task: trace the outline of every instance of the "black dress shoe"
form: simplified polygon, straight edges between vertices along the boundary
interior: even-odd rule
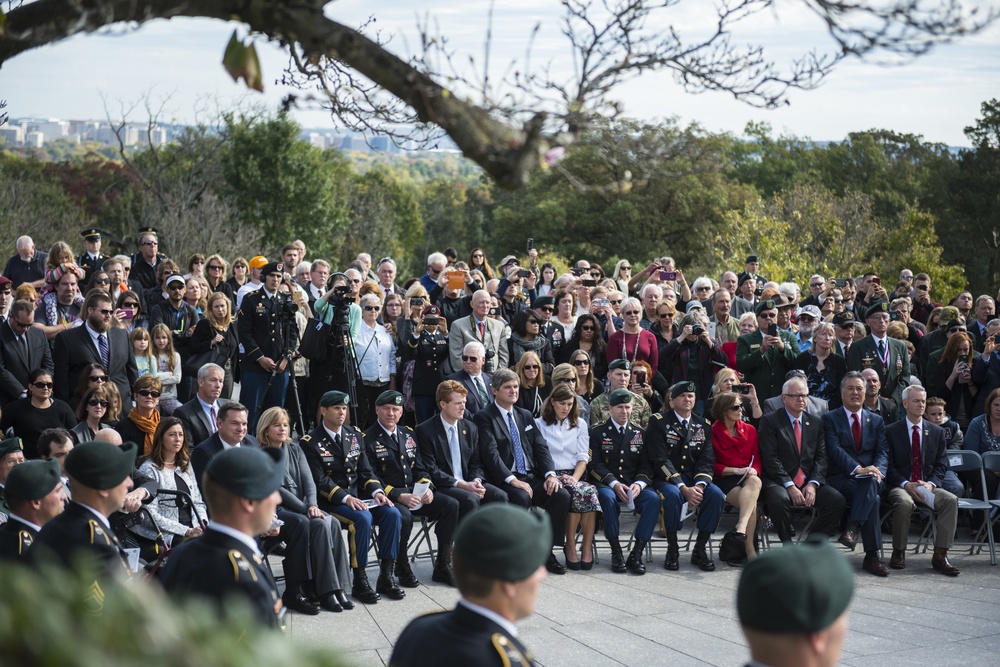
[[[932,568],[948,576],[957,576],[961,573],[958,568],[951,564],[947,556],[947,549],[939,548],[935,547],[931,563]]]
[[[320,604],[322,608],[332,612],[339,613],[343,611],[343,608],[336,598],[335,594],[331,593],[320,598]]]
[[[628,571],[625,563],[625,559],[621,549],[612,550],[612,559],[611,568],[613,573],[624,573]]]
[[[893,549],[889,563],[889,567],[895,569],[905,569],[905,550],[901,549]]]
[[[865,555],[862,569],[878,577],[887,577],[889,573],[887,568],[880,559],[877,552]]]
[[[350,600],[348,596],[344,590],[338,590],[334,592],[337,601],[341,606],[345,610],[350,610],[354,608],[354,604]]]
[[[838,540],[839,543],[851,551],[854,551],[857,543],[855,532],[848,527],[840,536]]]
[[[302,614],[309,615],[318,615],[320,611],[320,607],[310,602],[304,594],[299,593],[294,595],[283,595],[282,600],[285,607]]]
[[[664,568],[670,571],[675,571],[679,570],[679,550],[675,547],[668,547],[664,563]]]
[[[546,568],[550,573],[558,575],[566,574],[567,568],[560,563],[555,555],[550,553],[550,554],[546,563]]]
[[[708,572],[715,571],[716,567],[714,562],[708,555],[703,545],[701,546],[696,545],[692,553],[691,562],[702,570]]]

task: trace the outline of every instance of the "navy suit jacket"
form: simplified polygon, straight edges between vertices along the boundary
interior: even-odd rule
[[[460,370],[446,377],[446,379],[456,381],[462,384],[466,389],[468,393],[466,400],[466,413],[465,418],[471,420],[473,416],[488,405],[483,403],[480,399],[472,379],[466,371]],[[491,385],[492,375],[481,373],[480,378],[484,384],[487,395],[492,399],[493,395]]]
[[[513,446],[508,426],[505,418],[494,402],[475,415],[474,423],[478,427],[480,440],[480,456],[486,469],[488,481],[496,485],[505,484],[505,480],[512,475],[515,467]],[[548,446],[536,425],[530,412],[513,405],[512,410],[529,473],[539,479],[554,469]]]
[[[417,426],[416,437],[420,458],[435,487],[445,489],[454,487],[457,480],[451,459],[451,454],[446,432],[440,414],[435,415]],[[465,418],[456,422],[463,480],[468,481],[485,478],[484,470],[480,461],[478,429],[475,424]]]
[[[885,424],[881,417],[863,408],[859,417],[862,435],[860,452],[855,447],[854,439],[848,416],[841,406],[823,415],[821,419],[824,429],[828,460],[828,482],[836,486],[848,478],[857,466],[866,467],[874,464],[885,477],[888,464],[888,444],[885,433]]]
[[[910,480],[912,468],[912,446],[908,423],[905,417],[886,428],[886,432],[889,448],[889,463],[886,480],[889,488],[897,487]],[[922,473],[921,480],[930,482],[938,487],[942,486],[944,476],[947,470],[947,461],[946,457],[947,445],[943,428],[926,420],[922,419],[920,424],[922,433],[921,452]]]
[[[215,433],[206,440],[198,444],[191,452],[190,456],[192,469],[194,470],[199,488],[203,493],[202,484],[202,479],[206,468],[213,457],[223,451],[224,447],[219,434]],[[256,449],[260,449],[260,445],[254,437],[246,435],[241,442],[239,446]]]

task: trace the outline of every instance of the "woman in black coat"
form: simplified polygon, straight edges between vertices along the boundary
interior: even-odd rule
[[[441,315],[440,307],[435,306],[425,306],[420,314],[416,315],[415,326],[406,338],[400,340],[399,349],[404,367],[412,360],[413,365],[410,395],[413,399],[416,424],[422,423],[433,416],[437,412],[435,398],[437,387],[444,378],[444,367],[449,354],[446,320]]]
[[[224,292],[214,292],[207,299],[207,314],[196,326],[188,342],[188,358],[203,354],[211,350],[215,356],[213,361],[225,369],[225,377],[221,397],[231,398],[234,378],[233,370],[237,367],[239,348],[237,329],[232,320],[231,312],[232,302]]]

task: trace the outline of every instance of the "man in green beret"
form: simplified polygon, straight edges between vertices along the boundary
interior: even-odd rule
[[[13,468],[7,477],[4,489],[4,497],[10,509],[9,520],[0,529],[0,561],[26,561],[28,551],[43,526],[64,511],[65,495],[59,465],[55,460],[25,462]]]
[[[833,548],[826,539],[810,539],[805,542],[767,551],[745,567],[738,585],[737,605],[740,622],[751,651],[751,663],[757,667],[831,667],[839,663],[848,627],[848,608],[854,591],[854,576],[844,557]]]
[[[532,655],[519,639],[515,622],[533,613],[539,585],[546,577],[545,563],[551,552],[552,545],[550,520],[546,512],[507,504],[490,504],[463,517],[456,532],[453,559],[454,576],[461,598],[455,609],[414,619],[404,630],[395,644],[389,663],[391,667],[414,667],[428,665],[466,665],[507,667],[535,665]]]
[[[218,603],[220,612],[226,612],[226,602],[232,599],[243,599],[264,626],[281,627],[286,612],[274,581],[264,562],[255,537],[271,530],[281,498],[278,490],[283,484],[285,472],[284,450],[280,448],[255,449],[240,447],[225,450],[212,458],[203,475],[203,493],[212,518],[202,536],[184,542],[173,550],[161,576],[164,587],[171,594],[190,594],[205,597]]]
[[[861,371],[868,368],[874,369],[878,374],[882,385],[880,393],[883,397],[895,399],[897,405],[902,406],[902,390],[909,385],[910,375],[909,353],[905,342],[889,337],[887,331],[890,320],[888,304],[883,301],[875,301],[869,308],[865,316],[865,321],[871,334],[851,345],[847,362],[848,370]]]
[[[10,510],[2,496],[7,477],[14,467],[25,462],[25,458],[23,452],[23,446],[20,438],[15,437],[0,441],[0,523],[6,522],[10,512]]]
[[[631,376],[631,365],[626,359],[616,359],[610,363],[608,372],[609,390],[597,397],[591,402],[590,419],[590,426],[595,427],[600,426],[606,423],[610,417],[609,401],[610,393],[617,389],[628,389]],[[631,391],[632,395],[630,421],[638,430],[644,431],[648,424],[652,411],[648,401],[643,396]]]
[[[755,386],[759,401],[764,401],[780,394],[785,374],[794,367],[794,362],[800,351],[794,335],[786,331],[780,330],[777,325],[778,305],[774,299],[757,302],[754,310],[757,320],[757,330],[740,336],[737,342],[737,370],[745,376],[745,382]]]

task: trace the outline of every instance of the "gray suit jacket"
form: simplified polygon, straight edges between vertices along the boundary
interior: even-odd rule
[[[452,369],[456,371],[462,369],[462,352],[466,344],[474,341],[482,343],[488,351],[492,349],[495,353],[493,360],[493,370],[508,367],[509,352],[508,347],[509,328],[503,321],[490,318],[486,319],[487,328],[485,340],[481,339],[477,329],[474,325],[472,315],[457,320],[452,323],[449,333],[449,350]]]

